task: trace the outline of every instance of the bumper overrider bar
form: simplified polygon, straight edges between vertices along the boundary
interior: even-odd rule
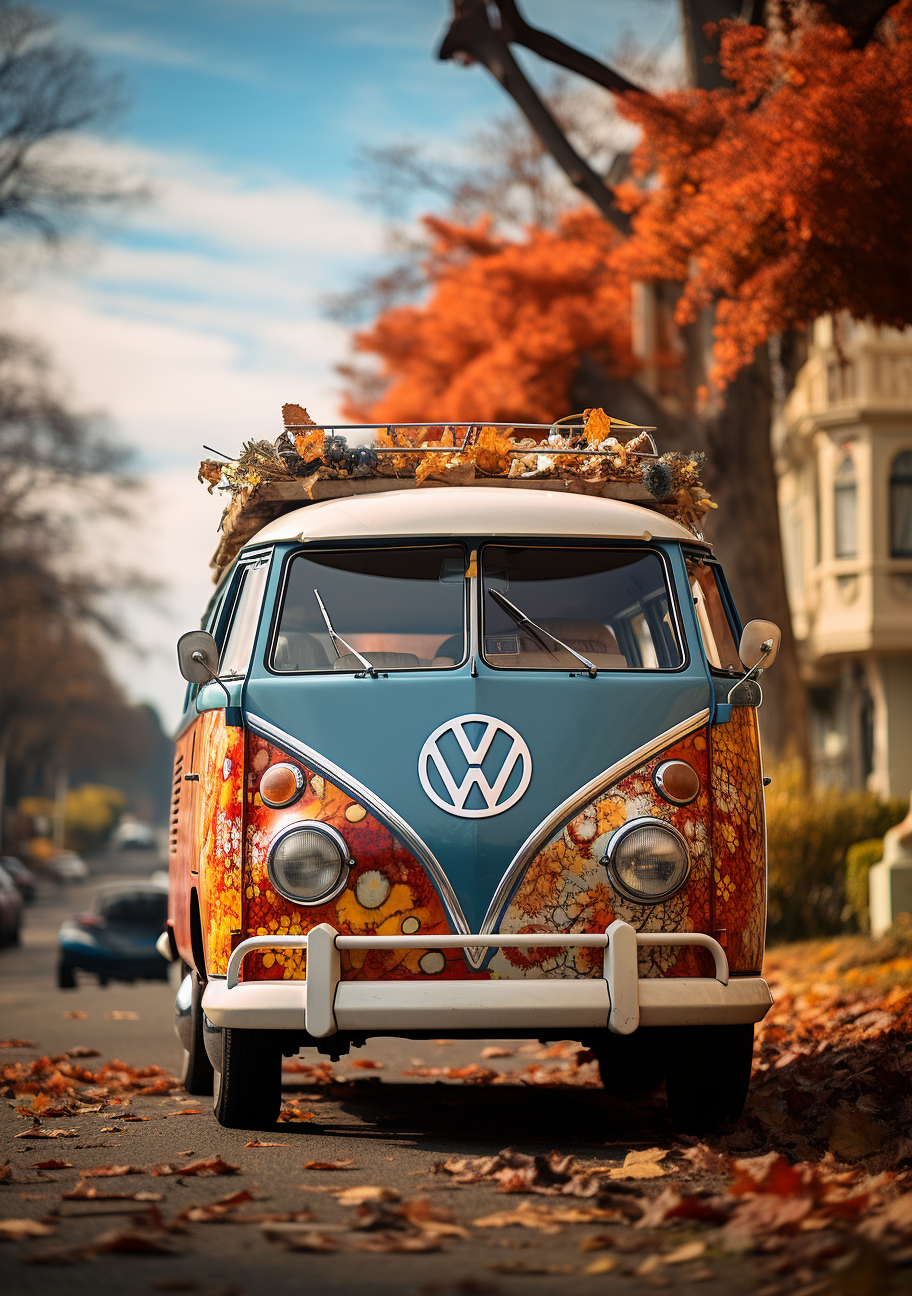
[[[208,979],[201,1004],[212,1026],[305,1031],[314,1039],[344,1032],[407,1034],[411,1031],[467,1030],[492,1037],[502,1030],[543,1030],[604,1029],[628,1035],[641,1025],[658,1026],[750,1023],[762,1019],[773,1002],[768,985],[761,977],[739,977],[731,981],[725,952],[716,940],[702,933],[642,933],[617,919],[601,934],[566,933],[363,936],[340,935],[330,924],[320,924],[305,935],[259,936],[242,941],[230,956],[226,977]],[[603,948],[603,977],[466,980],[419,979],[360,981],[341,981],[340,950],[349,949],[533,948],[554,946]],[[699,945],[712,953],[715,977],[639,978],[636,947],[648,945]],[[245,955],[263,949],[307,949],[306,980],[265,980],[238,982]]]

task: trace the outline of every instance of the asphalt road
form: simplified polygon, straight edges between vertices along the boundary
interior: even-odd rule
[[[133,1098],[129,1108],[45,1120],[46,1126],[78,1130],[74,1137],[29,1143],[15,1137],[29,1125],[10,1100],[0,1110],[1,1164],[9,1157],[13,1180],[0,1183],[0,1218],[46,1221],[47,1236],[0,1243],[0,1290],[25,1296],[66,1289],[68,1296],[108,1293],[200,1292],[208,1296],[254,1296],[268,1288],[322,1293],[546,1293],[567,1291],[629,1293],[648,1287],[711,1293],[749,1276],[734,1256],[649,1271],[659,1238],[622,1220],[552,1221],[547,1228],[479,1225],[475,1221],[509,1209],[595,1206],[594,1200],[501,1194],[490,1181],[461,1186],[434,1166],[450,1157],[493,1155],[509,1146],[523,1153],[570,1152],[582,1165],[620,1165],[631,1148],[674,1144],[660,1101],[635,1109],[614,1106],[599,1088],[529,1082],[532,1076],[559,1079],[567,1057],[549,1055],[536,1041],[428,1042],[377,1040],[333,1066],[333,1084],[315,1088],[306,1074],[286,1072],[286,1101],[304,1117],[256,1134],[219,1128],[206,1101],[180,1094]],[[56,989],[56,931],[62,917],[83,907],[96,882],[149,874],[158,863],[149,854],[137,852],[92,860],[93,878],[83,885],[46,889],[26,914],[22,947],[0,950],[0,1038],[33,1041],[34,1047],[2,1049],[0,1067],[81,1046],[100,1051],[86,1066],[116,1058],[137,1067],[156,1064],[177,1072],[181,1055],[171,1024],[174,987],[158,983],[97,985],[85,975],[74,992]],[[358,1187],[388,1190],[392,1209],[425,1198],[433,1214],[450,1214],[457,1227],[434,1239],[426,1230],[420,1237],[440,1250],[407,1252],[362,1249],[402,1242],[395,1226],[363,1229],[370,1219],[334,1194]],[[165,1252],[79,1254],[106,1233],[149,1233],[149,1227],[246,1189],[254,1197],[219,1221],[186,1221],[178,1232],[153,1231]],[[160,1203],[64,1199],[85,1169],[109,1163],[143,1167],[144,1174],[90,1181],[109,1191],[159,1193]],[[402,1073],[425,1067],[464,1067],[472,1064],[512,1073],[508,1083],[482,1085]],[[244,1218],[310,1211],[326,1252],[289,1249],[309,1231]],[[153,1165],[189,1165],[216,1155],[240,1171],[223,1177],[149,1176]],[[585,1268],[610,1255],[615,1265],[611,1273],[587,1274]],[[305,1168],[305,1162],[350,1162],[350,1168],[329,1171]],[[73,1167],[40,1171],[35,1164],[53,1157]],[[502,1047],[511,1056],[481,1059],[484,1046]],[[664,1185],[652,1182],[627,1189],[659,1192]],[[587,1249],[596,1237],[607,1237],[604,1249]],[[120,1120],[126,1111],[145,1120]]]

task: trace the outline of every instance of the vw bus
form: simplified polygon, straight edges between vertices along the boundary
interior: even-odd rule
[[[772,1004],[761,970],[766,914],[765,826],[755,678],[778,650],[778,630],[768,621],[742,626],[711,547],[662,513],[623,501],[549,489],[529,491],[488,484],[405,491],[387,489],[307,504],[270,521],[244,545],[214,596],[202,630],[183,635],[178,654],[188,688],[174,765],[169,943],[186,967],[175,1010],[190,1092],[213,1092],[216,1117],[225,1127],[264,1128],[278,1118],[282,1058],[310,1046],[335,1060],[373,1036],[576,1039],[593,1051],[608,1092],[625,1095],[665,1079],[672,1122],[681,1130],[703,1130],[741,1114],[750,1076],[753,1028]]]

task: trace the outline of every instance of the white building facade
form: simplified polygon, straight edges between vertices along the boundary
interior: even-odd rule
[[[818,782],[870,788],[882,796],[907,796],[912,788],[912,331],[900,332],[825,317],[815,323],[809,356],[774,428],[773,441],[779,479],[780,515],[787,582],[803,675],[808,688],[815,776]]]

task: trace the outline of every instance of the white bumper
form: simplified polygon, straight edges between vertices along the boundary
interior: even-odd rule
[[[765,980],[750,976],[730,981],[725,953],[713,938],[697,933],[639,933],[618,919],[601,935],[570,934],[367,937],[341,936],[324,923],[305,936],[259,937],[244,940],[232,954],[226,978],[208,980],[201,1004],[213,1027],[306,1031],[317,1039],[341,1032],[391,1033],[469,1031],[493,1037],[502,1031],[559,1032],[608,1028],[616,1033],[629,1034],[640,1025],[655,1026],[751,1023],[762,1019],[773,1002]],[[480,980],[341,981],[339,950],[345,948],[525,947],[564,944],[604,949],[604,976],[578,979],[530,978]],[[713,954],[716,978],[638,978],[637,944],[702,945]],[[238,981],[241,962],[249,951],[265,948],[307,948],[306,980]]]

